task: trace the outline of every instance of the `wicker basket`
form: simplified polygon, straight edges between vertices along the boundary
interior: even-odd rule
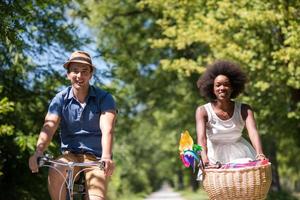
[[[204,172],[203,186],[208,195],[211,200],[236,200],[240,199],[247,200],[261,200],[266,199],[271,183],[272,178],[271,169],[271,163],[265,165],[252,167],[231,169],[205,169]]]

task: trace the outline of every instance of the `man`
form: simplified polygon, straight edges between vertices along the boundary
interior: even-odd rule
[[[61,150],[63,154],[56,160],[79,162],[83,162],[94,161],[100,158],[105,162],[105,167],[104,171],[97,169],[85,171],[88,195],[87,199],[94,200],[104,200],[107,188],[108,177],[112,175],[114,168],[114,164],[112,160],[112,156],[113,134],[116,116],[116,106],[112,96],[108,93],[89,84],[89,82],[93,74],[94,68],[90,55],[83,51],[76,51],[71,54],[70,59],[63,65],[67,72],[67,78],[71,81],[71,86],[58,93],[50,103],[43,127],[41,131],[37,142],[36,151],[29,159],[29,166],[33,174],[38,172],[37,158],[42,155],[50,143],[59,125],[60,125]],[[60,197],[60,190],[63,183],[63,178],[54,169],[49,169],[48,187],[51,198],[55,200],[66,198],[66,189],[64,188]],[[58,165],[58,169],[66,176],[66,168]]]

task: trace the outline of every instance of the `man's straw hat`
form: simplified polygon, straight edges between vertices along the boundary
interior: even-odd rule
[[[81,63],[89,65],[93,69],[94,67],[92,63],[91,57],[90,56],[87,52],[81,51],[76,51],[72,53],[68,61],[63,64],[64,68],[68,68],[70,63]]]

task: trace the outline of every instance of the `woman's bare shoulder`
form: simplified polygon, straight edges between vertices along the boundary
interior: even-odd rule
[[[197,116],[200,117],[207,117],[207,112],[204,105],[201,105],[197,107],[196,112],[196,118]]]
[[[250,105],[243,103],[241,105],[241,114],[244,120],[247,118],[248,114],[253,112],[252,109],[252,107]]]

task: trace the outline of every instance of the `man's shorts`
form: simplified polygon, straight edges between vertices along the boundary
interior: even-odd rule
[[[84,170],[85,176],[86,190],[90,199],[97,199],[100,197],[104,199],[105,199],[109,177],[108,177],[104,175],[104,171],[96,167],[88,167],[88,169]],[[90,154],[75,154],[68,151],[65,151],[61,156],[56,159],[58,160],[70,162],[91,162],[99,160],[94,155]],[[74,167],[74,176],[79,172],[80,168],[76,167],[75,169]]]

